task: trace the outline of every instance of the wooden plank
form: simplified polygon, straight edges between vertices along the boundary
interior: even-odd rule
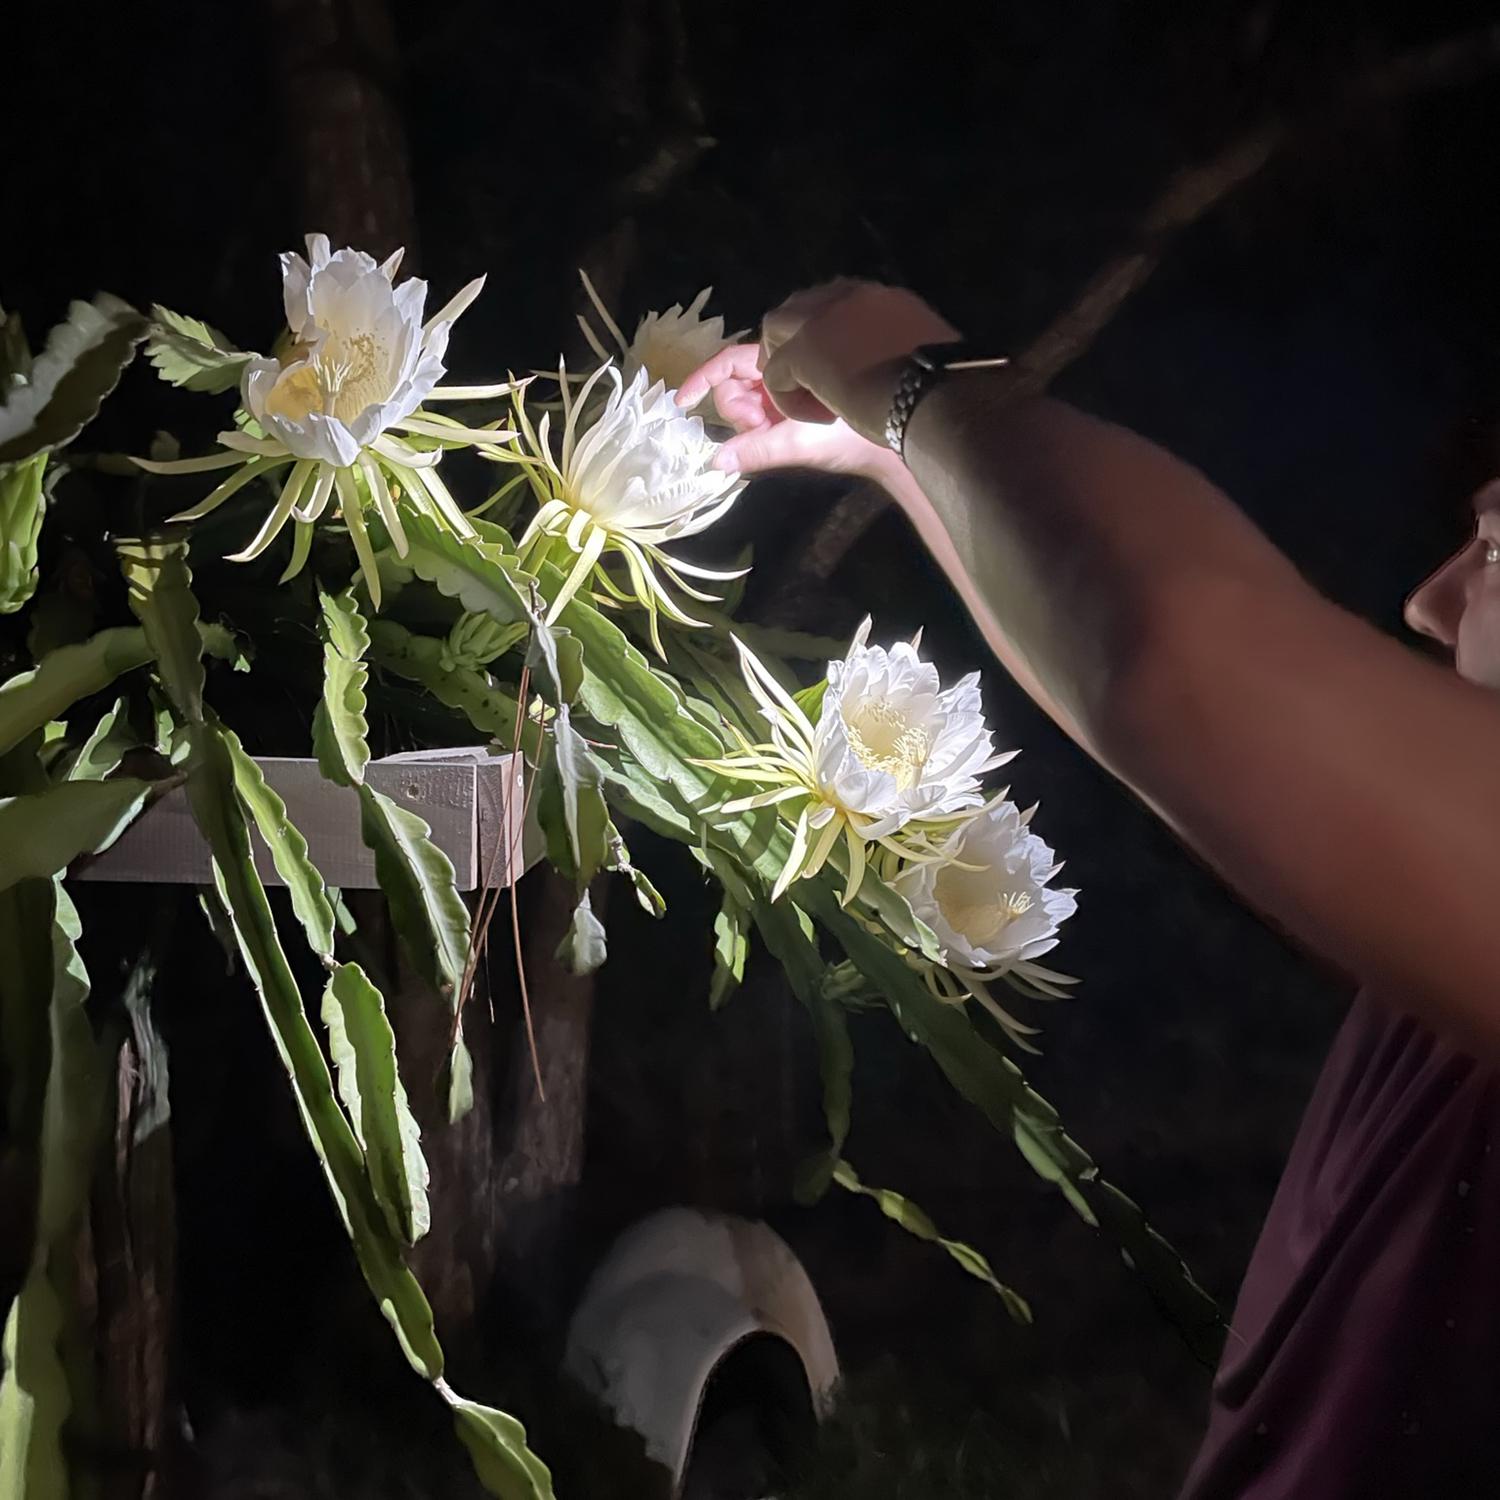
[[[520,864],[518,826],[521,812],[523,767],[519,757],[480,748],[409,753],[370,762],[367,773],[368,784],[427,821],[434,841],[452,861],[459,890],[476,890],[482,868],[493,884],[508,885],[512,847]],[[347,889],[377,889],[373,856],[360,839],[360,814],[357,793],[324,780],[314,759],[256,758],[267,780],[287,804],[290,819],[307,838],[311,857],[329,885]],[[94,881],[205,885],[211,883],[209,853],[194,824],[184,788],[176,788],[157,801],[102,855],[74,868],[74,878]],[[252,834],[257,869],[268,886],[281,884],[259,835]]]
[[[528,867],[522,841],[522,814],[525,802],[525,765],[523,756],[506,753],[481,752],[485,758],[478,764],[476,781],[477,847],[476,886],[503,887],[520,878]],[[516,874],[505,878],[512,869]]]

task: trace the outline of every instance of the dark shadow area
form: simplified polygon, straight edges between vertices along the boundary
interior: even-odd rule
[[[710,1378],[696,1423],[690,1460],[681,1490],[682,1500],[754,1500],[783,1491],[815,1439],[816,1421],[803,1367],[793,1348],[773,1335],[756,1335],[743,1341],[723,1357]]]

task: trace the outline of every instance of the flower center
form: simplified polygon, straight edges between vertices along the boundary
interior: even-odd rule
[[[331,339],[317,362],[326,397],[325,411],[341,420],[352,420],[370,406],[380,403],[388,394],[383,376],[381,353],[373,334],[366,331]]]
[[[910,723],[900,710],[883,698],[864,702],[844,723],[851,749],[862,764],[869,769],[890,774],[901,790],[906,790],[918,780],[931,748],[929,733],[923,728]]]
[[[971,872],[944,870],[937,875],[935,894],[939,907],[950,927],[968,941],[976,944],[991,941],[1034,906],[1033,895],[1025,891],[980,894],[972,889],[974,882],[961,878]],[[955,875],[960,879],[944,878]]]
[[[385,376],[383,352],[372,332],[365,331],[348,335],[332,335],[311,361],[284,374],[276,383],[266,404],[269,413],[300,423],[313,412],[347,422],[357,418],[364,410],[385,400],[390,394]]]

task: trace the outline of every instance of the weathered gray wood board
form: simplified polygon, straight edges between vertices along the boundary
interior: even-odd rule
[[[481,748],[416,752],[370,762],[367,783],[428,823],[433,840],[451,859],[460,891],[510,884],[512,863],[522,866],[520,824],[524,796],[522,758]],[[268,782],[286,802],[290,819],[308,840],[310,856],[330,886],[348,889],[377,889],[373,856],[360,839],[360,805],[356,792],[327,782],[312,758],[256,758]],[[80,880],[204,885],[212,883],[209,853],[193,821],[185,790],[179,786],[158,800],[103,854],[78,866],[72,874]],[[267,885],[280,885],[268,849],[252,831],[257,868]]]

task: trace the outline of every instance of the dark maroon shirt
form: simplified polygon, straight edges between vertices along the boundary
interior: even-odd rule
[[[1244,1281],[1214,1387],[1208,1432],[1181,1494],[1187,1500],[1500,1500],[1500,1149],[1500,1072],[1469,1058],[1371,995],[1357,999],[1325,1064]]]

